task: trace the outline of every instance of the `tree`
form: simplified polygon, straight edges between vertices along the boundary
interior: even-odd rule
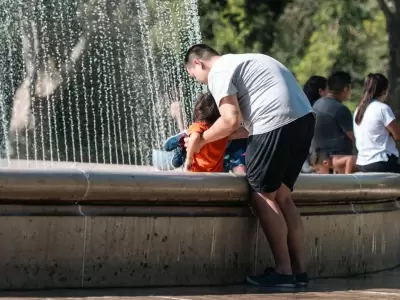
[[[400,0],[377,0],[381,9],[384,14],[386,18],[386,27],[388,38],[389,60],[389,82],[390,86],[389,91],[389,102],[393,109],[396,116],[399,117],[400,115],[400,36],[398,32],[400,25]]]
[[[283,10],[284,2],[280,1],[269,1],[255,0],[251,1],[245,0],[201,0],[199,3],[199,10],[202,32],[204,41],[223,53],[263,52],[267,52],[272,45],[275,31],[275,21]]]
[[[286,7],[277,25],[277,32],[273,46],[271,50],[272,54],[292,69],[301,85],[312,75],[320,75],[327,76],[331,71],[341,69],[352,73],[354,91],[352,99],[356,101],[348,104],[353,107],[358,100],[364,77],[370,72],[387,72],[387,38],[385,32],[385,19],[375,0],[360,1],[338,0],[333,6],[331,2],[325,1],[318,2],[312,1],[295,0]]]

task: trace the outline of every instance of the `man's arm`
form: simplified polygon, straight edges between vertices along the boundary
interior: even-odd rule
[[[249,132],[243,127],[239,127],[237,130],[230,134],[232,135],[229,136],[229,140],[233,140],[240,139],[248,138]]]
[[[221,116],[210,128],[203,133],[202,138],[202,144],[204,144],[219,140],[228,136],[233,132],[238,129],[240,125],[241,117],[238,101],[236,94],[225,97],[221,99],[219,107],[219,111]]]

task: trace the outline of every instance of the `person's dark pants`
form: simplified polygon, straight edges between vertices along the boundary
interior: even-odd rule
[[[267,133],[249,136],[248,141],[248,146],[246,152],[246,160],[247,176],[249,184],[253,191],[264,193],[269,193],[277,191],[283,182],[292,192],[295,183],[301,171],[303,165],[308,155],[314,131],[315,121],[314,114],[310,113],[288,124]]]
[[[357,165],[357,171],[361,172],[378,173],[400,173],[400,166],[398,163],[398,159],[399,158],[394,155],[390,155],[389,157],[388,155],[388,161],[382,161],[373,163],[366,165]]]
[[[224,161],[224,172],[229,172],[233,170],[235,168],[239,166],[245,166],[245,155],[247,144],[247,138],[243,139],[241,139],[231,140],[228,145],[225,152]]]

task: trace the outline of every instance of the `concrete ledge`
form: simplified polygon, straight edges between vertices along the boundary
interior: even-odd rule
[[[58,202],[87,202],[106,203],[112,201],[112,203],[169,202],[219,202],[239,202],[248,199],[249,191],[245,177],[232,174],[200,173],[160,172],[147,170],[145,167],[62,163],[35,164],[29,161],[24,164],[18,161],[6,167],[0,168],[0,200],[8,202],[19,202],[36,201],[57,203]],[[300,202],[315,202],[358,201],[396,198],[400,197],[400,174],[384,174],[325,175],[305,174],[300,176],[294,194],[294,199]]]
[[[273,264],[268,245],[256,219],[252,215],[246,204],[248,190],[245,178],[226,174],[184,174],[173,172],[150,172],[145,169],[123,166],[70,165],[62,164],[30,168],[18,165],[0,169],[0,268],[6,276],[0,277],[0,289],[7,289],[154,286],[187,285],[216,285],[242,282],[247,274],[262,272],[265,267]],[[400,214],[397,199],[400,194],[400,176],[395,174],[356,174],[347,176],[331,175],[305,175],[300,177],[295,195],[305,223],[310,272],[311,276],[340,276],[382,270],[400,264]]]

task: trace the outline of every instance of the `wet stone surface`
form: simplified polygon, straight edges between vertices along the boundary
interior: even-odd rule
[[[368,299],[400,299],[400,269],[388,271],[361,277],[342,279],[319,279],[312,282],[307,290],[294,293],[281,293],[261,288],[256,288],[243,285],[222,287],[184,287],[151,289],[147,288],[124,289],[58,290],[47,290],[18,292],[14,291],[4,292],[0,292],[0,299],[5,300],[10,299],[39,300],[146,300],[229,300],[252,300],[287,299],[355,299],[359,300]]]

